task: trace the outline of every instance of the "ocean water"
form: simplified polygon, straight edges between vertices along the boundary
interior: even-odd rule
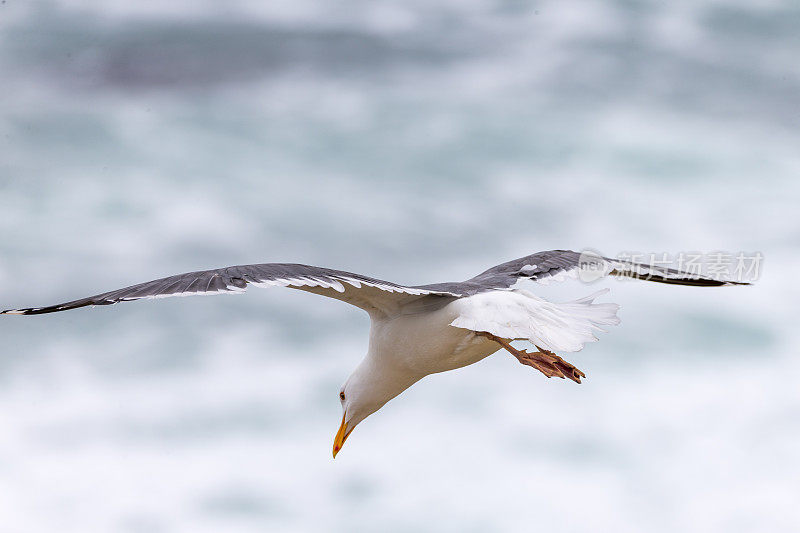
[[[298,291],[253,289],[238,297],[166,299],[32,317],[0,316],[0,532],[476,531],[786,532],[800,528],[800,340],[794,267],[800,260],[800,8],[792,1],[631,2],[619,0],[323,2],[19,2],[0,3],[0,308],[52,304],[178,272],[253,262],[297,262],[333,267],[411,284],[466,279],[492,265],[542,249],[587,247],[605,252],[760,251],[765,259],[754,287],[701,289],[622,281],[537,287],[542,296],[561,301],[609,287],[605,300],[620,303],[622,324],[568,359],[588,374],[583,384],[546,379],[502,352],[468,368],[424,379],[359,426],[334,462],[330,447],[341,416],[337,390],[366,351],[367,316],[358,309]]]

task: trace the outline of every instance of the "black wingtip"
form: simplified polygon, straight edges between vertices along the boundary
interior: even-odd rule
[[[751,285],[751,282],[744,282],[725,280],[721,280],[704,277],[667,277],[654,273],[641,273],[631,270],[621,270],[615,269],[608,273],[613,276],[630,278],[666,284],[702,287],[712,287],[742,285]]]
[[[644,277],[639,279],[661,283],[679,285],[701,287],[741,286],[753,284],[747,282],[742,282],[723,280],[705,279],[694,279],[690,278],[680,279],[664,278]]]
[[[10,310],[6,310],[0,311],[0,314],[21,315],[29,314],[30,310],[26,309],[8,309]]]

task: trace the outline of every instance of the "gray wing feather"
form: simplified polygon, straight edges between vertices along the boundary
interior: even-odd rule
[[[269,263],[261,264],[233,266],[219,269],[191,272],[167,277],[84,298],[50,306],[5,310],[1,314],[41,314],[99,305],[109,305],[124,301],[162,297],[235,293],[243,292],[248,285],[263,286],[286,286],[342,300],[373,313],[389,313],[409,302],[424,296],[436,296],[459,297],[454,293],[406,286],[349,272],[298,264]]]
[[[349,272],[298,264],[273,263],[235,266],[175,275],[84,298],[50,306],[5,310],[1,314],[41,314],[98,305],[110,305],[121,301],[201,294],[219,294],[243,292],[248,285],[265,286],[286,286],[342,300],[372,313],[390,314],[425,296],[457,298],[492,290],[509,289],[522,279],[544,282],[554,279],[559,280],[587,269],[606,275],[635,278],[662,283],[697,286],[748,285],[748,283],[718,280],[674,269],[618,260],[566,250],[553,250],[536,253],[495,266],[466,281],[413,286],[406,286]],[[439,306],[437,302],[418,302],[423,308]]]
[[[714,279],[675,269],[607,258],[591,253],[580,253],[569,250],[550,250],[536,253],[495,266],[464,282],[444,283],[419,286],[426,289],[456,292],[465,295],[469,295],[496,289],[508,289],[521,280],[527,279],[543,283],[553,280],[560,281],[570,276],[575,277],[581,271],[592,272],[598,277],[605,275],[620,277],[628,277],[662,283],[695,286],[747,285],[747,283]]]

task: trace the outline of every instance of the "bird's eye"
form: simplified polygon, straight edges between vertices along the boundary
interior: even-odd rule
[[[345,395],[344,391],[340,391],[339,396],[340,400],[343,401],[345,400]]]

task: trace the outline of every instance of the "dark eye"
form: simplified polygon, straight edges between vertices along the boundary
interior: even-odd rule
[[[339,396],[340,400],[343,401],[345,400],[345,395],[344,391],[340,391]]]

